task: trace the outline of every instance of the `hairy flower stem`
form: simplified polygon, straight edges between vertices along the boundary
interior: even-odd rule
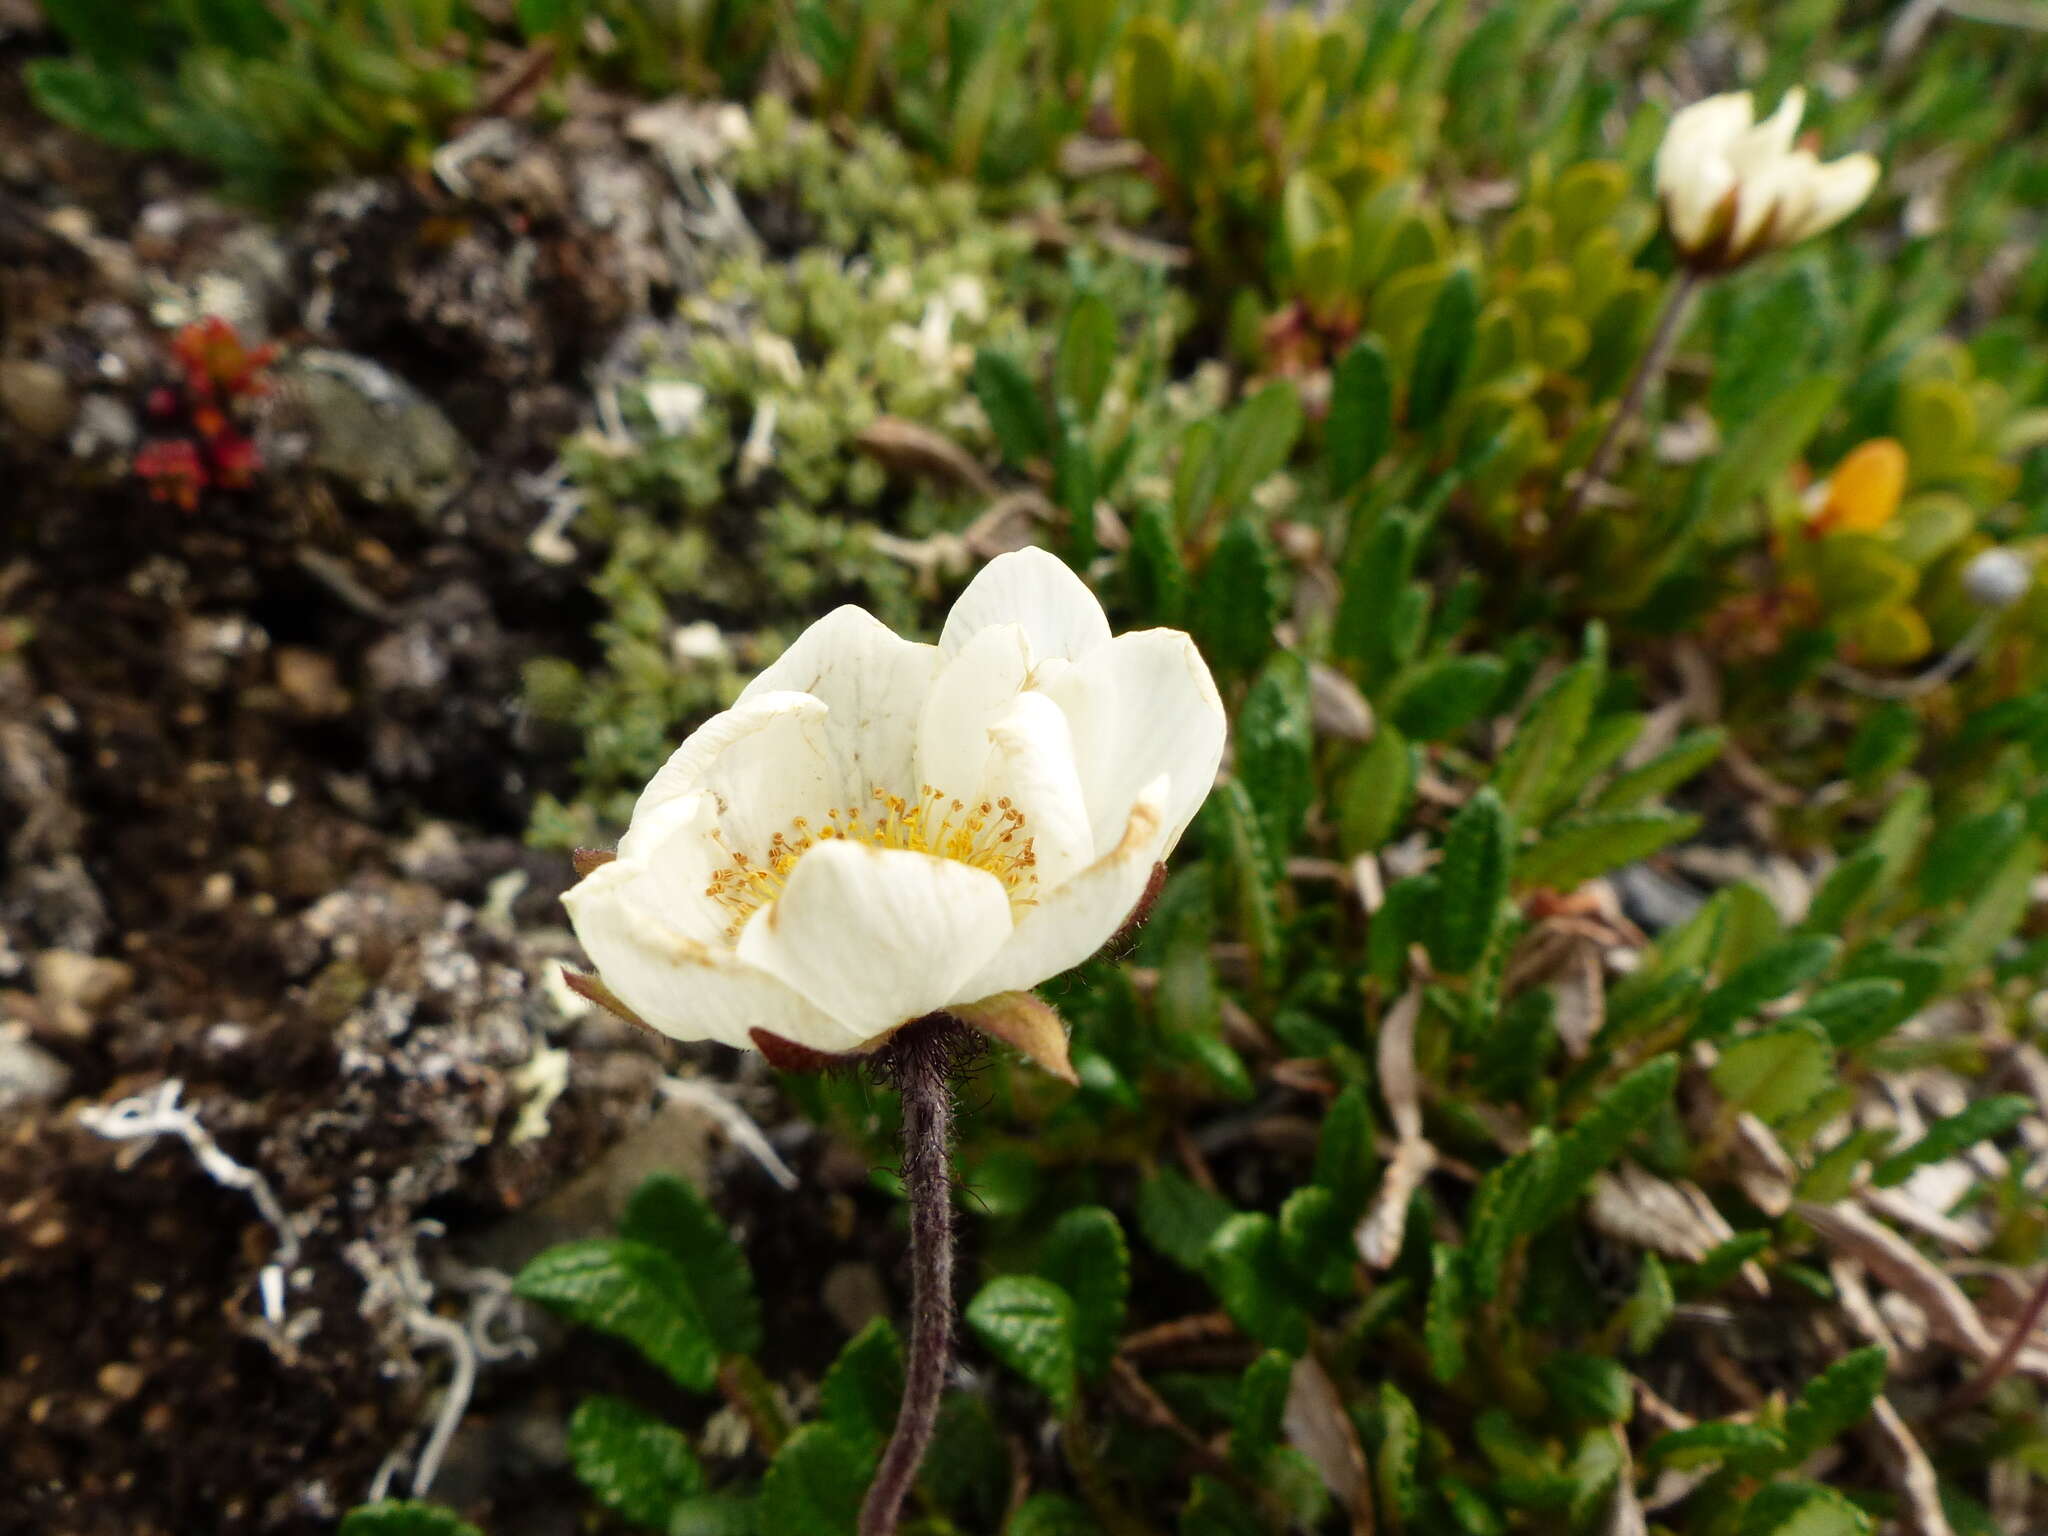
[[[1945,1405],[1945,1414],[1954,1415],[1967,1411],[1985,1398],[2004,1376],[2009,1373],[2026,1345],[2033,1339],[2036,1328],[2048,1306],[2048,1275],[2044,1275],[2017,1319],[2005,1344]]]
[[[1651,383],[1662,373],[1681,333],[1694,296],[1703,278],[1691,268],[1681,268],[1670,290],[1652,338],[1637,363],[1620,402],[1571,491],[1553,529],[1553,536],[1562,534],[1574,524],[1596,485],[1604,479],[1620,446],[1621,439],[1640,412]]]
[[[952,1280],[953,1246],[949,1157],[953,1106],[952,1069],[958,1044],[959,1025],[941,1013],[914,1022],[899,1032],[880,1063],[900,1092],[902,1105],[902,1177],[910,1212],[912,1279],[912,1318],[904,1393],[895,1427],[862,1508],[859,1536],[893,1536],[902,1508],[933,1435],[950,1359],[953,1318]]]

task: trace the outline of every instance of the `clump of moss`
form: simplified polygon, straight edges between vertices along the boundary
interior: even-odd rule
[[[995,438],[967,382],[978,352],[988,348],[1036,363],[1053,349],[1063,295],[1081,281],[1108,302],[1123,334],[1141,339],[1118,364],[1124,387],[1104,402],[1105,419],[1197,409],[1216,389],[1161,395],[1136,377],[1171,353],[1187,309],[1167,296],[1161,275],[1124,258],[1076,245],[1065,270],[1038,257],[1039,231],[991,210],[972,182],[921,180],[910,153],[881,130],[862,128],[849,148],[772,98],[755,108],[750,138],[725,169],[759,236],[726,253],[628,368],[617,420],[569,443],[564,456],[584,504],[574,534],[605,550],[592,586],[607,610],[595,633],[604,659],[586,672],[553,658],[528,671],[528,704],[536,716],[580,735],[585,793],[574,808],[545,798],[536,811],[534,837],[551,845],[587,839],[625,819],[633,793],[691,721],[728,703],[745,671],[762,664],[800,626],[837,602],[857,601],[904,629],[921,624],[918,570],[875,540],[877,531],[912,543],[959,532],[987,505]],[[885,417],[933,431],[959,450],[961,475],[894,474],[860,442]]]

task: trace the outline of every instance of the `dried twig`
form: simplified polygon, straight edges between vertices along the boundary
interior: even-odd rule
[[[713,1085],[702,1080],[665,1076],[658,1083],[662,1095],[669,1100],[685,1102],[702,1109],[716,1119],[735,1144],[754,1158],[777,1185],[786,1191],[793,1191],[800,1185],[798,1177],[781,1158],[763,1131],[743,1109]]]
[[[300,1241],[273,1187],[261,1172],[237,1162],[221,1149],[193,1112],[177,1102],[184,1088],[181,1079],[167,1079],[151,1092],[136,1095],[110,1106],[82,1109],[78,1121],[96,1134],[115,1141],[148,1138],[164,1134],[175,1135],[187,1145],[205,1173],[222,1186],[247,1193],[278,1239],[274,1260],[260,1271],[259,1286],[265,1319],[277,1326],[283,1322],[288,1277],[300,1260]]]

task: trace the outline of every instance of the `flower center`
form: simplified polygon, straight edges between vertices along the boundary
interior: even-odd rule
[[[1034,904],[1036,858],[1024,815],[1008,797],[969,805],[925,784],[915,801],[874,788],[870,807],[831,808],[820,825],[796,816],[788,832],[776,831],[761,859],[739,850],[728,851],[727,862],[714,871],[705,893],[731,916],[726,937],[736,940],[748,918],[783,895],[790,875],[802,855],[827,840],[849,840],[883,848],[908,850],[956,861],[996,876],[1008,892],[1013,910]],[[723,847],[722,835],[714,828],[710,836]]]

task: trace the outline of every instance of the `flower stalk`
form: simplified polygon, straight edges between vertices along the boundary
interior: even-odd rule
[[[902,1106],[902,1178],[909,1207],[912,1278],[911,1328],[904,1393],[895,1426],[864,1503],[859,1524],[859,1536],[891,1536],[933,1435],[951,1356],[953,1243],[950,1166],[954,1058],[961,1028],[946,1014],[935,1014],[906,1025],[882,1052],[882,1067],[899,1090]]]
[[[1627,429],[1639,415],[1652,383],[1662,374],[1679,337],[1703,277],[1690,267],[1678,270],[1652,337],[1637,363],[1618,406],[1587,461],[1560,514],[1556,531],[1561,533],[1575,522],[1596,485],[1605,478]]]

